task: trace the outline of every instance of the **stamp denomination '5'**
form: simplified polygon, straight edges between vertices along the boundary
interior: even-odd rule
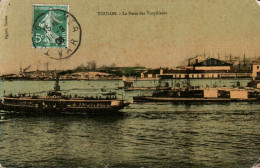
[[[68,12],[68,6],[56,5],[34,5],[33,7],[34,17],[33,15],[34,21],[33,38],[33,44],[35,47],[56,48],[66,48],[68,44],[68,14],[65,12]]]
[[[34,48],[39,48],[42,50],[42,54],[49,57],[49,58],[58,60],[68,58],[74,54],[80,46],[81,40],[81,27],[75,16],[68,12],[69,8],[67,5],[51,5],[33,4],[33,18],[32,39],[32,43]]]

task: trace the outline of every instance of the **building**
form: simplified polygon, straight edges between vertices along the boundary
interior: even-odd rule
[[[258,57],[254,63],[252,65],[252,76],[253,80],[260,80],[260,57]]]
[[[185,66],[178,67],[177,69],[156,69],[145,71],[145,72],[141,74],[141,78],[148,78],[153,79],[151,78],[172,79],[205,79],[210,78],[208,79],[227,78],[251,78],[251,71],[233,70],[232,68],[232,64],[213,58],[209,58],[207,59],[202,61],[194,64],[193,65]],[[196,63],[196,58],[195,61]]]
[[[219,70],[176,70],[173,69],[169,70],[163,70],[163,74],[162,74],[159,76],[163,79],[208,79],[227,78],[249,78],[251,77],[251,73],[249,72],[245,73],[245,72],[242,73],[233,71]]]
[[[200,55],[198,55],[192,58],[188,59],[188,66],[192,66],[192,65],[196,64],[205,60],[205,55],[204,57]]]
[[[159,76],[163,74],[163,69],[159,68],[157,69],[155,69],[147,70],[141,73],[141,78],[151,78],[151,79],[155,78],[159,78]]]
[[[195,71],[196,70],[203,70],[207,71],[209,70],[220,71],[224,71],[222,70],[226,71],[231,70],[232,64],[230,64],[226,62],[213,58],[209,58],[201,62],[197,63],[193,65]]]

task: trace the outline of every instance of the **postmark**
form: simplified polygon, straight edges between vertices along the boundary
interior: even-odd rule
[[[82,32],[81,27],[79,23],[75,17],[69,11],[69,7],[66,5],[51,5],[33,4],[33,16],[32,39],[32,44],[34,49],[40,49],[42,54],[52,59],[56,59],[57,60],[69,58],[71,56],[76,52],[80,45]]]

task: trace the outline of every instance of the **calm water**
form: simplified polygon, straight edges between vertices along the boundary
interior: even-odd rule
[[[146,103],[144,104],[134,104],[130,107],[123,109],[119,114],[96,116],[91,115],[73,116],[69,115],[55,116],[11,116],[2,112],[0,122],[0,162],[3,166],[12,167],[142,167],[206,167],[223,167],[242,168],[251,167],[260,156],[260,104],[237,103],[225,104],[183,105],[185,104],[176,105],[169,103]],[[61,83],[62,89],[66,89],[65,94],[95,94],[100,92],[100,88],[114,89],[123,83],[116,81],[66,81]],[[53,82],[49,81],[44,82],[34,81],[15,81],[11,82],[0,82],[0,96],[5,91],[6,93],[31,92],[45,91],[53,88]],[[126,99],[131,100],[131,96],[144,93],[138,92],[125,92],[119,91]],[[139,86],[146,82],[140,82]],[[89,88],[89,90],[82,90],[85,88]],[[224,81],[230,83],[233,81]]]

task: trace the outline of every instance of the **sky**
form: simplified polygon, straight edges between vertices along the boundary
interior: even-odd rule
[[[162,67],[175,67],[181,65],[186,59],[201,54],[209,55],[217,57],[218,54],[222,56],[231,54],[235,56],[239,56],[256,57],[260,56],[260,21],[260,7],[255,0],[176,0],[76,0],[22,0],[1,0],[0,5],[1,20],[0,25],[0,74],[13,73],[19,72],[20,64],[23,68],[32,65],[30,70],[41,69],[46,71],[46,62],[49,62],[49,69],[72,69],[80,65],[85,65],[91,61],[95,61],[98,66],[115,64],[118,66],[131,66],[140,65],[153,68]],[[40,49],[32,47],[33,4],[52,4],[69,5],[69,12],[75,16],[82,28],[82,35],[81,44],[77,51],[68,59],[58,60],[54,60],[44,55]],[[99,16],[97,12],[115,12],[119,13],[138,12],[145,12],[148,11],[154,11],[167,12],[167,15],[133,15]],[[7,15],[7,25],[4,24]],[[5,38],[7,32],[9,38]]]

